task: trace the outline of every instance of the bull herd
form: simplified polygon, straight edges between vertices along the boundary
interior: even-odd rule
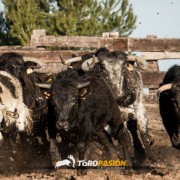
[[[52,164],[53,165],[62,158],[63,149],[67,149],[66,145],[73,144],[73,148],[78,152],[78,160],[84,160],[88,147],[88,143],[93,140],[97,141],[105,148],[107,152],[113,150],[109,147],[114,147],[114,141],[117,141],[123,153],[123,156],[127,161],[128,166],[133,167],[139,166],[143,164],[144,160],[148,158],[150,145],[154,142],[148,132],[148,120],[144,102],[142,77],[140,71],[147,69],[147,62],[135,56],[129,56],[122,52],[109,51],[107,48],[100,48],[94,53],[89,53],[80,57],[74,57],[65,61],[61,56],[61,62],[67,65],[67,69],[52,76],[37,73],[36,69],[42,68],[39,63],[32,61],[25,61],[21,55],[13,52],[5,53],[0,56],[0,142],[6,141],[11,133],[16,137],[16,143],[23,143],[24,139],[29,138],[38,140],[39,144],[48,143],[51,156]],[[172,144],[175,148],[180,149],[180,140],[179,136],[180,128],[180,66],[172,66],[166,74],[158,90],[160,112],[164,126],[170,138]],[[81,167],[77,167],[79,175],[87,171]]]

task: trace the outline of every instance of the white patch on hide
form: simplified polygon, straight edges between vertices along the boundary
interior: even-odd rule
[[[11,83],[14,84],[15,88],[15,92],[16,98],[14,97],[10,91],[4,84],[0,82],[0,86],[2,90],[3,93],[0,94],[1,103],[0,104],[0,124],[3,116],[5,123],[7,127],[12,124],[15,124],[18,130],[20,131],[24,131],[26,128],[26,124],[27,118],[29,118],[31,119],[30,115],[29,110],[26,106],[23,101],[23,94],[21,85],[18,79],[17,79],[8,73],[4,71],[0,71],[0,74],[9,78]],[[18,118],[14,118],[10,116],[7,115],[7,112],[14,112],[16,111],[18,115]]]
[[[148,121],[147,114],[145,106],[144,98],[143,85],[142,78],[140,73],[139,71],[137,72],[138,76],[138,82],[139,82],[136,101],[135,100],[134,106],[138,123],[139,126],[141,131],[145,133],[147,132]]]
[[[106,132],[110,135],[112,134],[112,128],[108,125],[107,124],[104,128]]]
[[[3,139],[2,133],[0,131],[0,141],[4,140]]]
[[[103,66],[104,65],[107,72],[108,78],[108,79],[111,83],[114,94],[118,95],[116,96],[121,96],[122,92],[123,84],[122,67],[124,62],[119,62],[121,61],[115,60],[117,61],[116,63],[114,59],[113,62],[114,63],[104,60],[103,62]]]

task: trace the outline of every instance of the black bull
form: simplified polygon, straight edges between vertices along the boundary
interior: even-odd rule
[[[101,79],[95,76],[89,76],[84,78],[79,76],[76,70],[67,69],[69,70],[62,72],[57,76],[52,85],[52,100],[56,115],[56,120],[55,124],[56,128],[59,132],[64,131],[76,134],[77,147],[79,154],[79,159],[82,160],[84,159],[84,154],[86,150],[86,145],[87,141],[91,140],[94,136],[98,137],[103,145],[107,147],[109,146],[109,142],[105,132],[104,133],[104,129],[108,124],[113,130],[112,136],[119,141],[122,146],[122,148],[129,166],[133,165],[132,158],[136,158],[135,152],[129,134],[126,129],[124,124],[124,120],[116,102],[111,91],[106,83]],[[131,117],[127,124],[132,134],[135,134],[136,139],[136,121]]]
[[[161,86],[159,89],[159,104],[160,112],[163,122],[165,128],[170,138],[172,144],[175,148],[180,149],[180,102],[180,66],[175,65],[169,69],[164,78],[163,81],[160,86]]]

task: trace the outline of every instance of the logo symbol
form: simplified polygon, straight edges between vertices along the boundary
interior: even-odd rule
[[[70,166],[71,163],[72,165],[72,167],[75,168],[75,160],[73,156],[74,155],[70,155],[69,154],[68,159],[66,159],[56,162],[55,167],[55,169],[57,169],[62,166]]]

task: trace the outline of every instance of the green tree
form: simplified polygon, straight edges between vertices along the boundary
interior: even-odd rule
[[[105,0],[101,1],[95,0],[68,0],[70,1],[64,0],[53,0],[57,2],[58,8],[53,11],[53,20],[54,24],[53,33],[64,35],[90,35],[88,36],[102,35],[103,32],[118,31],[121,36],[126,36],[130,35],[135,28],[136,17],[133,13],[132,5],[128,5],[128,0]]]
[[[133,12],[133,9],[131,3],[130,6],[128,0],[108,0],[104,2],[103,3],[103,9],[101,22],[102,26],[102,31],[104,28],[107,32],[112,31],[117,31],[122,36],[126,36],[130,35],[135,28],[136,17]]]
[[[27,45],[30,43],[30,39],[32,32],[33,29],[44,28],[46,23],[45,22],[46,13],[43,11],[44,9],[39,7],[37,2],[35,1],[37,0],[13,0],[15,1],[9,0],[3,0],[3,1],[5,8],[6,21],[7,25],[9,40],[9,44],[16,44]]]
[[[7,38],[6,33],[6,24],[4,16],[4,13],[2,12],[0,12],[0,45],[2,45],[6,42]]]
[[[118,31],[121,36],[127,36],[131,34],[135,27],[136,17],[133,12],[132,5],[128,5],[128,0],[73,0],[3,0],[5,8],[5,14],[7,34],[8,40],[8,44],[14,44],[29,45],[32,32],[33,29],[37,29],[44,28],[48,34],[55,35],[72,35],[101,36],[103,32]]]

